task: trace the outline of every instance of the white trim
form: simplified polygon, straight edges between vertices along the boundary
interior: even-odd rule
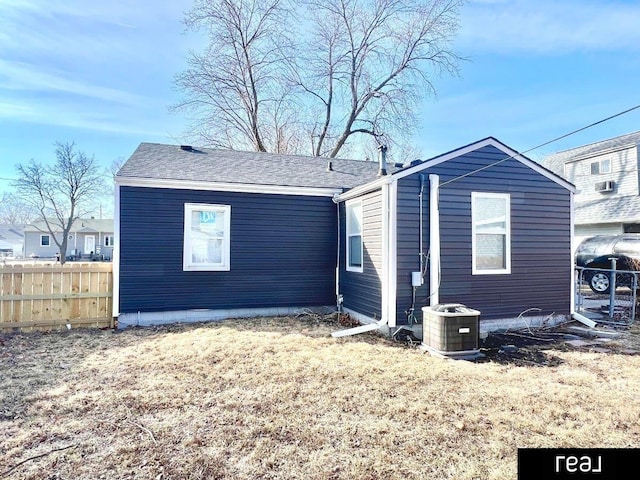
[[[396,182],[400,179],[414,174],[421,171],[487,146],[493,146],[506,154],[507,158],[511,157],[566,189],[572,192],[576,192],[576,187],[572,184],[539,164],[527,158],[493,138],[488,138],[425,161],[415,166],[404,169],[398,172],[351,189],[337,197],[337,201],[344,201],[358,196],[381,187],[385,183]]]
[[[572,192],[570,195],[570,246],[571,250],[570,255],[569,266],[571,274],[570,297],[570,311],[575,313],[575,297],[576,293],[575,288],[576,287],[575,280],[576,270],[575,272],[574,257],[575,248],[577,248],[577,245],[575,245],[574,210],[574,195]]]
[[[117,177],[116,181],[119,186],[130,186],[154,188],[187,189],[191,190],[220,191],[243,193],[272,194],[311,196],[324,196],[331,197],[342,192],[341,188],[301,187],[278,185],[265,185],[253,184],[210,182],[206,181],[195,181],[164,179],[157,179],[122,177]]]
[[[396,249],[397,233],[396,216],[397,192],[397,184],[393,182],[391,183],[386,183],[382,185],[382,202],[381,206],[382,226],[382,246],[381,250],[383,255],[381,282],[381,305],[382,319],[386,321],[389,327],[395,327],[397,322],[397,308],[396,304],[397,294],[396,290],[397,282],[397,254]]]
[[[479,192],[471,191],[471,213],[472,241],[472,275],[490,275],[511,274],[511,220],[510,209],[511,195],[507,193]],[[501,269],[478,269],[476,263],[476,255],[477,251],[476,238],[475,200],[479,198],[493,198],[506,200],[505,223],[505,268]]]
[[[119,272],[120,264],[120,196],[120,186],[115,184],[114,201],[114,235],[115,243],[112,254],[113,282],[112,314],[115,319],[119,314],[120,278]]]
[[[353,272],[362,273],[364,269],[364,220],[363,203],[362,199],[356,199],[345,202],[345,254],[346,264],[345,262],[346,271]],[[357,210],[360,214],[360,266],[351,266],[350,229],[350,211],[355,211]]]
[[[395,181],[420,171],[469,153],[487,146],[492,146],[500,150],[510,157],[522,163],[538,173],[553,181],[563,187],[575,193],[576,189],[574,185],[558,176],[537,163],[525,157],[496,140],[492,138],[488,138],[450,152],[433,158],[413,167],[401,171],[393,175]]]
[[[439,202],[439,175],[430,174],[429,179],[430,184],[429,207],[429,291],[430,306],[439,304],[439,294],[441,269],[440,262],[440,233]]]
[[[184,232],[183,255],[183,271],[230,271],[230,266],[231,205],[188,203],[184,203]],[[218,263],[198,263],[193,261],[192,256],[193,251],[192,246],[192,225],[191,220],[193,212],[198,212],[221,213],[224,215],[223,232],[221,252],[221,261]]]
[[[389,229],[388,250],[388,271],[387,276],[388,288],[388,323],[389,327],[395,327],[397,322],[397,229],[397,182],[393,182],[389,184],[389,221],[388,225]]]
[[[353,188],[341,194],[337,195],[335,201],[340,202],[346,201],[373,191],[382,188],[383,185],[388,184],[394,181],[393,175],[388,175],[378,179]]]
[[[381,235],[382,243],[381,247],[382,255],[382,272],[380,280],[381,294],[381,307],[382,319],[387,319],[390,323],[391,319],[389,315],[390,300],[389,296],[390,292],[389,282],[390,276],[390,234],[389,229],[390,217],[390,184],[384,183],[381,189],[381,214],[382,219],[381,226]]]

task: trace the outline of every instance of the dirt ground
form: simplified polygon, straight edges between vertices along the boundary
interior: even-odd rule
[[[440,359],[424,353],[416,344],[394,342],[373,333],[337,339],[329,334],[344,327],[335,318],[306,316],[231,320],[222,322],[122,330],[76,330],[47,333],[15,333],[0,335],[0,479],[143,480],[191,479],[418,480],[508,480],[516,478],[518,447],[627,447],[640,445],[640,416],[636,407],[640,391],[639,329],[635,326],[606,343],[583,337],[583,344],[562,329],[511,332],[489,336],[482,346],[483,358],[473,362]]]

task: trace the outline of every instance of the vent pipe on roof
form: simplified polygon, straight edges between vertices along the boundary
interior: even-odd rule
[[[186,151],[193,151],[193,147],[190,145],[180,145],[180,149]]]
[[[382,144],[378,146],[379,154],[379,168],[378,177],[387,175],[387,165],[386,158],[387,146]]]
[[[333,171],[333,168],[332,161],[328,161],[327,166],[327,172],[329,172]]]

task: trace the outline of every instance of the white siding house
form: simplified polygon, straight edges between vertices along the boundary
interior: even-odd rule
[[[640,232],[640,180],[639,157],[640,132],[637,132],[559,152],[544,158],[542,164],[575,185],[576,189],[574,200],[574,229],[576,245],[584,238],[596,235]]]
[[[87,219],[79,219],[75,221],[68,235],[66,256],[68,259],[99,258],[111,261],[113,255],[114,239],[114,219],[99,219],[89,218]],[[57,239],[53,239],[44,222],[40,221],[26,226],[24,230],[24,253],[25,257],[42,258],[54,258],[59,251],[56,240],[60,241],[61,230],[53,232]]]

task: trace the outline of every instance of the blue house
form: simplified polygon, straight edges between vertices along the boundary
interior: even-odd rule
[[[303,308],[336,310],[336,305],[363,323],[375,322],[394,331],[401,326],[421,323],[421,306],[438,303],[462,303],[481,311],[481,324],[496,320],[504,323],[525,315],[533,319],[565,318],[572,313],[571,213],[573,185],[494,139],[489,138],[431,159],[404,165],[386,165],[383,154],[378,162],[231,151],[142,143],[117,174],[114,270],[114,310],[119,327],[264,315],[292,314]]]

